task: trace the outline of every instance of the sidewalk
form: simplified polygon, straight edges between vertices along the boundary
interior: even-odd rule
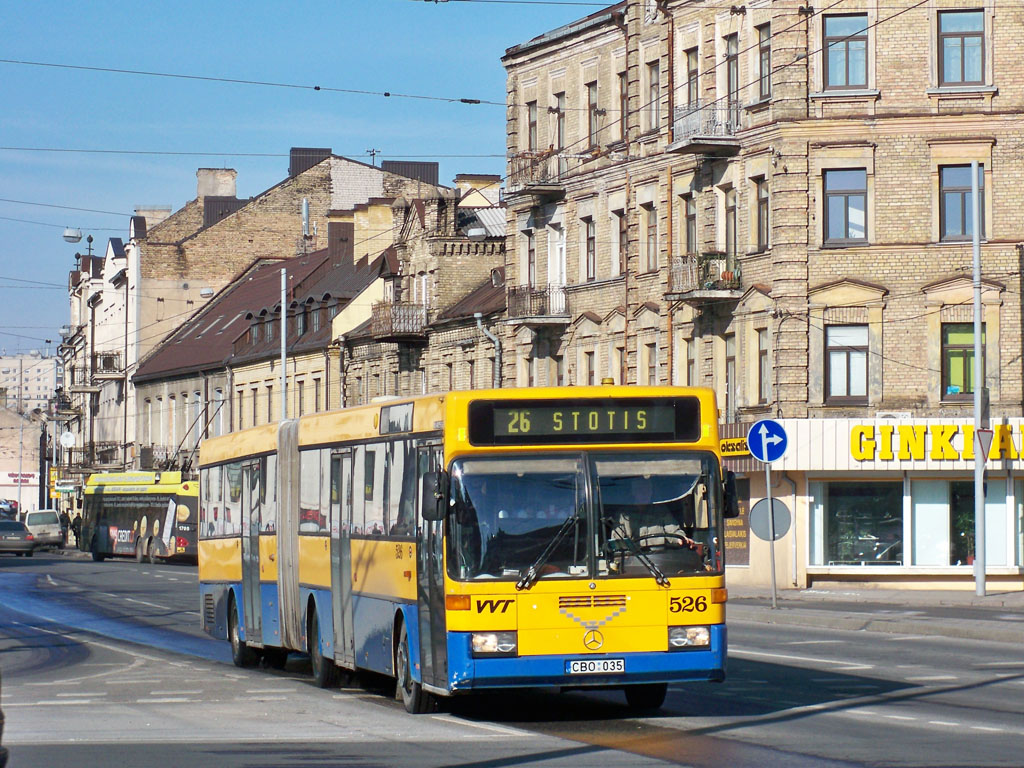
[[[1024,644],[1024,592],[992,592],[981,598],[972,591],[904,590],[864,589],[841,587],[803,589],[779,589],[776,609],[771,609],[771,593],[769,588],[729,586],[728,620],[906,634],[929,635]]]

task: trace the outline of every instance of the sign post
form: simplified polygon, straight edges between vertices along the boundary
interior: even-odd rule
[[[754,423],[750,428],[747,435],[747,444],[752,456],[765,465],[766,494],[769,524],[771,585],[772,609],[777,609],[777,594],[775,548],[775,518],[772,498],[770,468],[771,463],[783,457],[788,445],[788,438],[784,429],[779,422],[769,419],[763,419]]]

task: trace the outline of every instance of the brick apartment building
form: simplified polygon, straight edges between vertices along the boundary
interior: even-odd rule
[[[794,526],[777,547],[780,584],[838,580],[937,585],[971,583],[973,516],[971,162],[981,165],[984,373],[997,440],[988,469],[986,550],[990,580],[1022,584],[1022,411],[1021,266],[1024,260],[1021,177],[1024,166],[1024,34],[1024,8],[953,0],[885,3],[842,0],[822,8],[778,1],[731,5],[678,0],[627,0],[507,50],[507,245],[508,323],[504,378],[514,384],[657,383],[710,386],[717,391],[726,436],[741,436],[758,417],[781,418],[794,445],[777,467],[775,492],[794,511]],[[730,531],[731,577],[736,583],[767,583],[768,546],[750,536],[745,524]],[[750,459],[735,460],[750,502],[764,495],[764,479]]]

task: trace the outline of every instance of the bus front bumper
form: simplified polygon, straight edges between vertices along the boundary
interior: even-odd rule
[[[470,633],[448,632],[448,679],[451,692],[508,687],[608,687],[639,683],[701,681],[720,681],[724,679],[726,664],[726,629],[724,625],[713,625],[711,629],[711,645],[707,649],[599,654],[556,654],[529,656],[474,658],[470,651]],[[609,674],[591,672],[575,674],[569,672],[570,661],[601,661],[623,660],[624,671]]]

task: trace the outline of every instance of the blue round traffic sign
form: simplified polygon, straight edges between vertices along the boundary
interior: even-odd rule
[[[747,445],[752,456],[759,461],[765,463],[770,463],[782,458],[788,445],[788,436],[780,423],[771,419],[763,419],[754,423],[750,428],[747,435]]]

